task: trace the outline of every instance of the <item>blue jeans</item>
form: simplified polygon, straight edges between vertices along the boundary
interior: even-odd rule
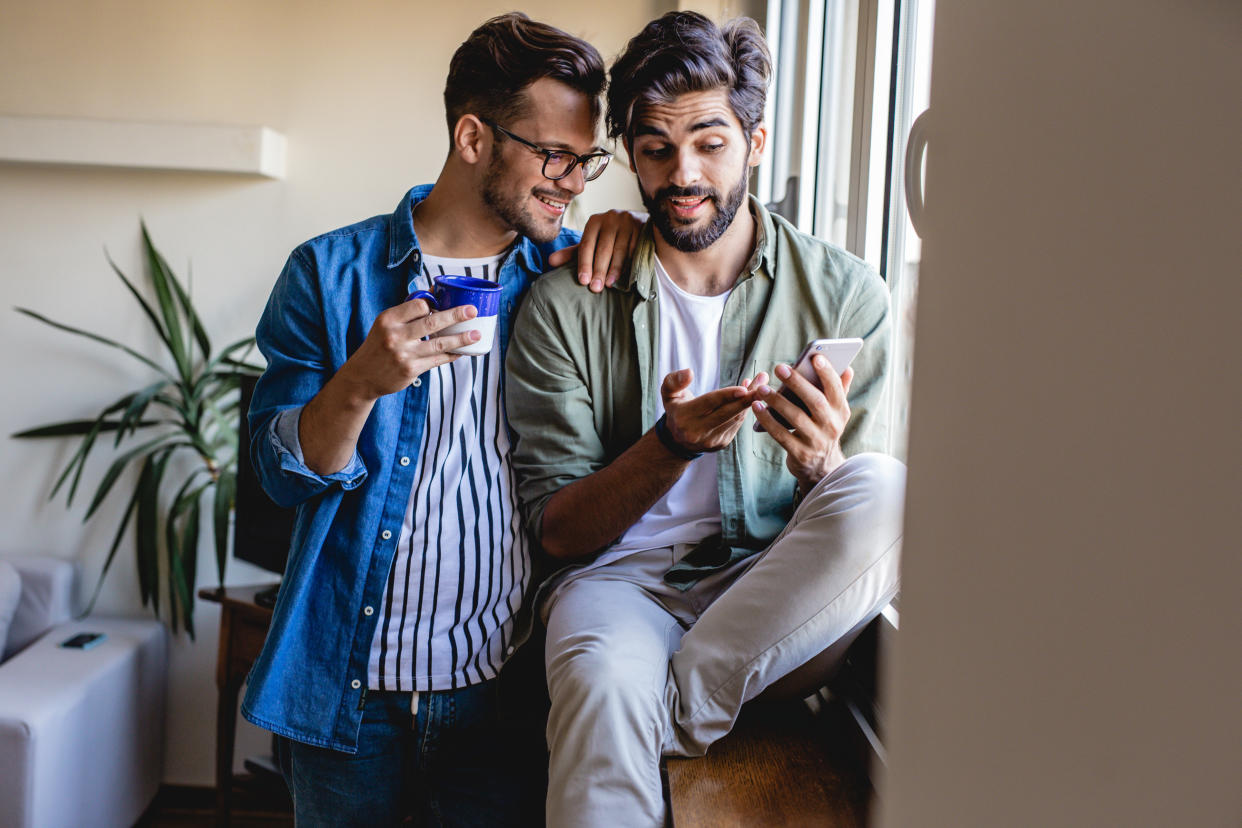
[[[294,802],[296,824],[300,827],[355,826],[365,828],[400,825],[409,814],[419,826],[522,826],[542,823],[542,784],[531,773],[531,747],[519,740],[520,732],[501,719],[496,680],[459,690],[419,693],[417,718],[411,715],[411,693],[370,691],[366,694],[357,754],[350,754],[277,737],[277,757]]]

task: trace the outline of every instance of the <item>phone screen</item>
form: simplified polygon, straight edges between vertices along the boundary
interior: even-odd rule
[[[105,634],[101,633],[87,633],[79,633],[62,642],[59,646],[66,648],[87,649],[99,643],[105,638]]]

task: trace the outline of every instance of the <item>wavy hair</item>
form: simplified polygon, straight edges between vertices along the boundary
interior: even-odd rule
[[[556,79],[590,98],[592,119],[597,121],[601,109],[600,98],[606,79],[603,61],[596,49],[585,41],[544,23],[534,21],[521,12],[511,12],[489,20],[473,31],[452,57],[444,92],[446,116],[450,137],[458,120],[465,114],[473,114],[503,123],[517,119],[524,113],[527,101],[524,91],[530,84],[543,78]]]
[[[650,23],[631,40],[611,68],[608,95],[607,125],[610,138],[631,137],[635,112],[641,107],[655,103],[666,103],[683,94],[723,89],[727,92],[732,111],[749,135],[762,121],[771,70],[770,54],[758,24],[750,18],[739,17],[720,27],[704,16],[694,12],[670,12]]]

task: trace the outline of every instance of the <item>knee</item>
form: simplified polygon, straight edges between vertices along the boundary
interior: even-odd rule
[[[823,506],[834,510],[844,503],[876,514],[880,519],[900,522],[904,506],[906,467],[902,462],[886,454],[870,452],[852,456],[815,486],[807,496],[810,507]]]
[[[558,697],[571,703],[613,703],[630,698],[656,695],[657,685],[655,667],[649,659],[632,654],[619,653],[602,647],[578,645],[566,648],[548,659],[548,681],[554,705]],[[661,678],[667,673],[667,665],[658,673]]]

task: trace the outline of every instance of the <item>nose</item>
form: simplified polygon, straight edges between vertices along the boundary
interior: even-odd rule
[[[555,183],[575,196],[580,194],[584,191],[586,182],[584,175],[582,164],[576,164],[569,174],[558,180]]]
[[[698,182],[701,178],[701,169],[697,155],[692,147],[688,147],[679,150],[675,158],[675,162],[670,177],[670,183],[679,187],[688,187]]]

